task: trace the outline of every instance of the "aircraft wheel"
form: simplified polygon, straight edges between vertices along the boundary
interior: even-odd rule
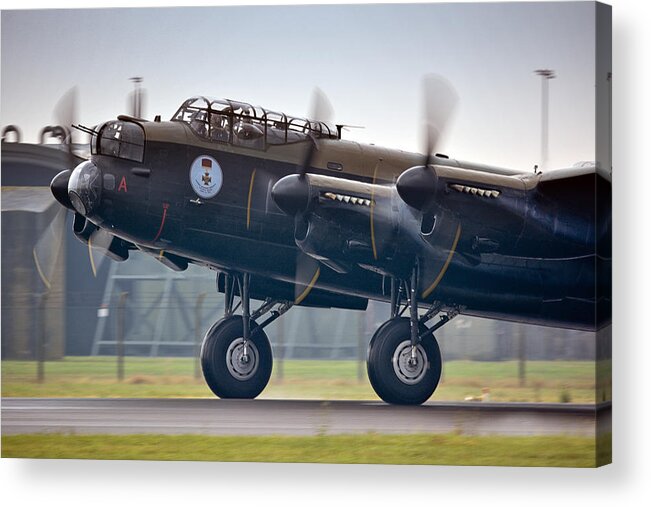
[[[437,386],[441,376],[441,356],[438,344],[433,336],[426,338],[416,347],[416,362],[411,362],[410,322],[408,318],[394,318],[382,325],[376,332],[370,342],[367,364],[368,377],[375,391],[381,399],[388,403],[408,405],[416,405],[421,404],[431,397]],[[426,330],[425,325],[420,325],[420,333]]]
[[[201,349],[201,364],[204,377],[211,390],[220,398],[240,398],[251,399],[257,397],[267,385],[271,375],[273,361],[271,347],[267,336],[264,331],[252,332],[258,325],[251,319],[251,328],[252,334],[247,345],[248,351],[248,358],[243,358],[243,320],[241,316],[232,316],[220,320],[213,325],[206,334]]]

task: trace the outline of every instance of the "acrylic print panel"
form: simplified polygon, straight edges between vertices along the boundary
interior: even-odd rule
[[[294,6],[8,11],[2,12],[2,457],[592,467],[610,463],[611,450],[611,51],[610,6],[591,2]]]

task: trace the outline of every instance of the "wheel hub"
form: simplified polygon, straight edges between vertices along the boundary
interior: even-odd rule
[[[255,345],[250,340],[246,345],[246,354],[245,350],[243,338],[239,338],[231,342],[226,353],[226,362],[229,373],[236,379],[241,381],[245,381],[251,378],[256,372],[258,368],[258,351]]]
[[[415,353],[412,358],[412,346],[410,340],[405,340],[397,346],[392,358],[392,363],[394,371],[398,379],[405,384],[410,385],[414,385],[420,382],[424,377],[429,365],[427,359],[426,352],[420,344],[416,346]]]

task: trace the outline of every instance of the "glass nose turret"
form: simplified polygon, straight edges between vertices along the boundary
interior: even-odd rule
[[[100,203],[101,191],[102,187],[100,170],[90,161],[85,161],[80,164],[73,170],[68,183],[68,196],[75,210],[86,217],[92,216],[96,211]]]

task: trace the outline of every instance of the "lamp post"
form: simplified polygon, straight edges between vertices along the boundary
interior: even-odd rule
[[[545,170],[548,158],[548,114],[549,92],[548,81],[556,77],[555,71],[548,69],[538,69],[533,72],[541,77],[542,88],[541,107],[541,159],[540,164],[541,170]]]

